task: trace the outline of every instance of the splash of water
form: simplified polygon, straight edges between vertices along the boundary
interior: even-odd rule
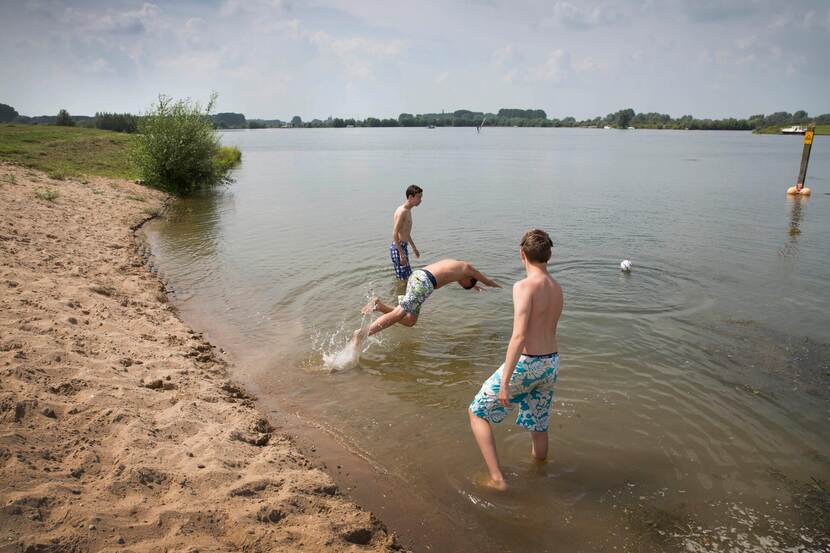
[[[359,344],[357,348],[351,343],[351,336],[344,347],[336,351],[323,353],[323,361],[325,366],[332,371],[340,371],[350,369],[357,365],[360,357],[360,353],[365,350],[367,342],[365,339]],[[359,331],[361,335],[365,335],[372,321],[372,315],[369,313],[362,316],[361,323]]]

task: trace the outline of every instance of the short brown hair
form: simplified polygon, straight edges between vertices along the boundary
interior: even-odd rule
[[[539,263],[547,263],[551,256],[551,249],[553,245],[551,238],[546,232],[540,229],[531,229],[525,233],[521,241],[521,249],[529,261]]]
[[[423,190],[418,186],[413,184],[409,186],[406,190],[406,198],[412,197],[417,195],[418,194],[423,193]]]

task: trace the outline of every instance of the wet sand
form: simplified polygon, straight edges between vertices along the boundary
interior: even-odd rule
[[[347,498],[320,464],[305,456],[285,428],[276,428],[257,406],[255,398],[228,377],[230,367],[225,355],[179,319],[158,278],[146,268],[144,248],[135,231],[168,201],[164,194],[129,182],[110,179],[55,180],[42,173],[0,163],[0,511],[1,551],[394,551],[402,548],[380,521]],[[47,190],[58,193],[52,201],[42,197]]]

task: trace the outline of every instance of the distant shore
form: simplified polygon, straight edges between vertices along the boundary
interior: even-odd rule
[[[289,435],[272,427],[246,391],[229,379],[225,356],[184,324],[166,299],[162,285],[144,264],[145,247],[135,238],[135,229],[159,212],[168,196],[122,179],[50,174],[0,162],[0,197],[4,206],[0,220],[0,368],[2,372],[0,392],[0,528],[14,550],[265,551],[395,551],[401,548],[379,520],[341,495],[330,476],[302,455]]]

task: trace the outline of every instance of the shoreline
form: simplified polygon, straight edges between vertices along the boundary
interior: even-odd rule
[[[124,180],[96,177],[64,180],[11,164],[0,163],[0,195],[4,208],[0,223],[0,306],[0,372],[0,528],[5,536],[0,551],[114,550],[153,551],[401,551],[397,537],[376,518],[343,495],[328,472],[300,451],[300,446],[284,427],[275,428],[253,397],[231,378],[231,364],[201,334],[187,327],[167,299],[163,282],[149,270],[138,231],[169,200],[165,194]]]
[[[359,505],[377,515],[385,524],[394,529],[400,543],[414,552],[443,551],[462,551],[473,548],[485,550],[489,542],[480,535],[470,536],[471,525],[469,520],[463,522],[459,514],[448,510],[435,498],[413,492],[410,482],[392,468],[378,464],[369,452],[362,449],[350,438],[323,422],[310,417],[294,404],[291,408],[281,403],[279,390],[272,388],[266,374],[254,364],[236,359],[234,354],[238,345],[232,337],[216,331],[204,314],[187,302],[177,308],[179,317],[216,347],[230,360],[229,371],[233,378],[256,397],[256,405],[270,420],[294,439],[301,452],[328,473],[340,489]],[[150,256],[148,260],[151,270],[156,271],[155,257],[152,251],[153,239],[147,234],[152,234],[156,225],[165,224],[155,218],[139,230],[139,239],[145,244]],[[175,305],[175,293],[167,297]]]

